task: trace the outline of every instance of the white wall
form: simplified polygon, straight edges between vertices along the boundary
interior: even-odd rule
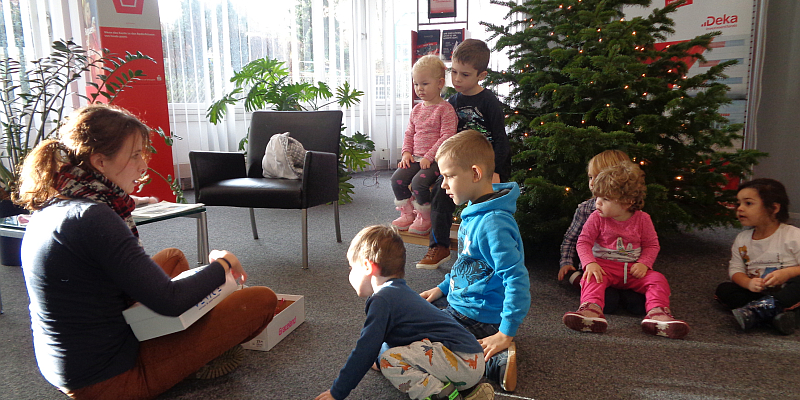
[[[759,150],[767,152],[771,155],[755,167],[755,177],[767,177],[779,180],[786,186],[789,196],[793,219],[800,219],[800,138],[800,60],[800,3],[796,0],[767,0],[766,29],[763,66],[760,83],[760,98],[755,105],[757,109],[755,116],[755,134],[750,144]]]

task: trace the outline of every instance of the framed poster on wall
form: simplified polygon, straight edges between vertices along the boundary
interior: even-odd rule
[[[428,0],[428,19],[439,18],[445,18],[456,17],[456,0]]]

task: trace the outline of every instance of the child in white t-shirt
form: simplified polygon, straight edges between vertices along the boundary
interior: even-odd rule
[[[772,324],[780,333],[789,334],[795,331],[795,312],[783,312],[795,308],[800,302],[800,229],[785,223],[788,219],[788,196],[784,186],[775,179],[760,178],[741,184],[738,195],[737,219],[745,226],[754,228],[740,233],[734,241],[729,268],[730,282],[724,282],[717,287],[716,298],[723,304],[731,308],[734,316],[742,329],[746,330],[762,323]]]

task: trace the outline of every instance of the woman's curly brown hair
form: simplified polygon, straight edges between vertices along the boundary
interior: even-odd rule
[[[644,200],[646,196],[646,188],[644,174],[639,165],[629,161],[624,161],[617,165],[609,167],[601,171],[594,180],[592,192],[595,197],[602,197],[619,202],[623,204],[630,204],[630,211],[641,210],[644,205]]]

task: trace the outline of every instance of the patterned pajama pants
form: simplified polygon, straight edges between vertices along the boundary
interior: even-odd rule
[[[404,346],[391,348],[380,355],[380,366],[382,374],[397,388],[401,391],[408,394],[411,399],[422,399],[440,392],[447,382],[452,382],[459,389],[469,388],[478,384],[484,373],[485,365],[482,352],[473,354],[452,352],[439,342],[432,342],[426,339]]]

